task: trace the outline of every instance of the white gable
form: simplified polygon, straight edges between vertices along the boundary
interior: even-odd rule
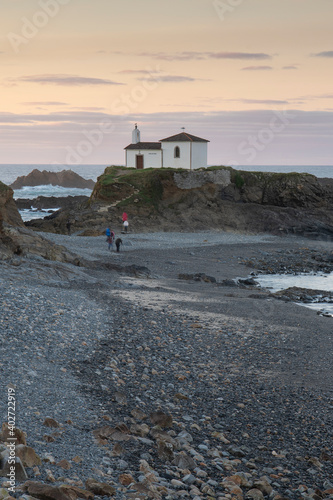
[[[134,168],[180,168],[192,170],[203,167],[207,167],[207,140],[183,132],[159,141],[160,142],[140,142],[140,132],[135,124],[135,128],[132,135],[132,143],[125,148],[126,154],[126,166]]]

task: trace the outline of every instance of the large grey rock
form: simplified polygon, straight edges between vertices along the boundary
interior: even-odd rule
[[[86,188],[93,189],[95,182],[91,179],[88,180],[83,178],[70,169],[65,169],[60,172],[40,171],[35,168],[32,172],[25,176],[18,177],[10,186],[13,189],[19,189],[25,186],[52,185],[56,185],[69,188]]]

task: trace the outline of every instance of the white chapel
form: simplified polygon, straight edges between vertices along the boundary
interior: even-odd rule
[[[182,168],[192,170],[203,167],[207,168],[207,145],[209,141],[184,132],[162,139],[157,142],[141,142],[139,130],[136,123],[132,135],[132,143],[125,148],[126,158],[126,166],[139,169],[148,168]]]

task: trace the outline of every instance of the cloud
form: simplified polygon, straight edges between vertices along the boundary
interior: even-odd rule
[[[18,163],[29,162],[46,163],[52,161],[66,163],[67,148],[76,148],[83,140],[88,141],[87,136],[82,132],[99,130],[102,123],[115,124],[113,131],[105,137],[103,144],[93,149],[92,155],[84,159],[83,163],[110,164],[124,162],[123,148],[129,143],[134,122],[138,122],[143,141],[152,141],[175,134],[183,124],[189,133],[211,140],[208,151],[210,164],[230,164],[237,161],[240,165],[247,163],[248,157],[239,150],[241,144],[251,136],[257,137],[263,130],[267,130],[274,120],[277,130],[272,141],[262,151],[258,151],[254,164],[298,164],[329,165],[333,154],[333,144],[331,139],[333,131],[333,111],[266,110],[254,109],[255,110],[225,111],[164,112],[143,114],[135,113],[126,115],[84,111],[74,111],[27,114],[0,113],[0,144],[3,158],[2,163]],[[221,137],[225,138],[221,146]]]
[[[271,70],[274,68],[271,66],[250,66],[242,68],[243,71],[264,71]]]
[[[71,86],[94,85],[125,85],[122,83],[116,82],[106,79],[95,78],[89,77],[83,77],[75,75],[55,74],[46,74],[42,75],[24,76],[14,79],[7,79],[14,83],[19,82],[23,82],[45,84],[49,84],[65,86]]]
[[[203,81],[202,79],[198,79],[190,77],[178,75],[157,75],[156,77],[146,78],[139,78],[138,80],[142,81],[155,82],[174,83],[191,82],[198,81]],[[203,80],[206,81],[208,80]]]
[[[246,60],[253,59],[257,60],[270,59],[273,57],[268,54],[262,53],[256,53],[236,52],[221,52],[217,53],[209,53],[211,58],[224,59],[229,59]]]
[[[20,103],[23,105],[30,106],[58,106],[56,105],[67,106],[68,104],[69,103],[54,101],[41,101],[39,102],[24,102]]]
[[[76,106],[74,107],[70,107],[74,110],[91,111],[102,111],[106,109],[103,107],[86,106]]]
[[[132,69],[128,69],[126,70],[122,70],[117,73],[124,74],[146,74],[148,75],[152,73],[156,73],[159,71],[153,71],[145,69],[138,69],[136,70]]]
[[[248,60],[263,60],[272,59],[271,55],[265,53],[237,52],[207,52],[184,51],[182,52],[173,53],[159,52],[143,52],[136,55],[142,56],[146,56],[161,60],[167,61],[182,60],[180,61],[193,60],[221,59]]]
[[[317,54],[312,54],[313,57],[318,57],[333,58],[333,51],[322,51],[324,52],[315,53]]]
[[[309,95],[304,95],[300,97],[292,98],[291,97],[290,101],[296,101],[300,99],[303,101],[315,100],[320,99],[333,99],[333,94],[331,93],[327,93],[327,94]]]
[[[288,65],[290,66],[285,66],[281,69],[288,70],[297,70],[298,68],[297,66],[293,65]]]
[[[79,111],[71,110],[69,111],[42,113],[34,113],[18,114],[6,112],[0,112],[0,123],[10,124],[13,123],[29,124],[33,123],[35,124],[58,123],[66,124],[71,123],[75,126],[82,125],[93,125],[114,119],[110,114],[98,111],[86,110]]]
[[[137,54],[138,56],[151,57],[155,59],[167,61],[182,60],[197,60],[206,59],[208,53],[203,52],[186,51],[182,52],[175,53],[157,52],[144,52]]]
[[[236,101],[241,102],[247,104],[255,104],[274,105],[285,105],[289,104],[289,102],[285,100],[264,99],[263,99],[234,99],[228,101]]]

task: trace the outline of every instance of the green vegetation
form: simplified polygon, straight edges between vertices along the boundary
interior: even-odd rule
[[[238,189],[241,189],[243,186],[245,182],[244,178],[243,178],[239,172],[236,172],[234,180],[235,184]]]
[[[90,199],[100,199],[110,201],[114,201],[120,198],[117,206],[124,207],[135,203],[136,207],[145,206],[151,206],[158,210],[159,203],[163,197],[163,183],[168,181],[173,182],[173,174],[176,172],[188,172],[184,169],[162,168],[155,169],[151,168],[139,170],[134,168],[113,166],[106,168],[104,173],[99,178]]]
[[[125,208],[133,207],[158,210],[164,197],[169,195],[173,190],[177,190],[174,180],[174,174],[179,173],[186,176],[191,173],[186,169],[160,168],[137,169],[120,166],[112,166],[106,168],[104,173],[99,177],[89,202],[97,200],[113,203],[115,206]],[[224,170],[229,172],[231,182],[246,196],[248,189],[255,188],[257,197],[261,194],[261,204],[271,192],[277,193],[286,189],[291,190],[314,177],[309,174],[294,173],[283,173],[261,172],[238,170],[225,166],[211,166],[206,169],[202,168],[196,172],[213,172]]]

